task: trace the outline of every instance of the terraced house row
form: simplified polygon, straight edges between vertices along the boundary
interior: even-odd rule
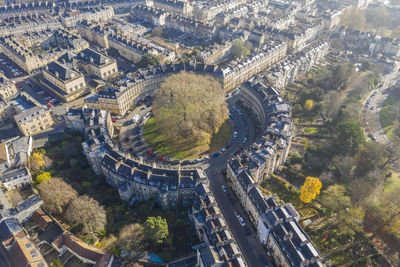
[[[81,21],[77,26],[78,31],[83,38],[105,49],[113,48],[123,57],[136,63],[147,53],[151,53],[159,56],[162,61],[175,59],[175,52],[143,40],[143,38],[139,39],[132,36],[125,36],[119,33],[114,29],[111,26],[99,23],[90,23],[86,21]]]
[[[105,176],[107,183],[118,189],[121,199],[126,201],[134,199],[140,201],[152,199],[165,209],[174,208],[181,206],[192,206],[190,217],[193,221],[199,238],[202,243],[197,249],[197,266],[221,266],[242,267],[246,266],[240,251],[208,185],[208,179],[202,169],[172,169],[158,168],[153,164],[148,164],[139,160],[131,159],[116,147],[110,137],[113,132],[110,112],[88,109],[83,109],[82,114],[85,125],[85,132],[86,140],[83,144],[83,150],[89,162],[96,174]]]
[[[234,192],[247,212],[253,224],[257,229],[258,240],[263,244],[278,266],[323,266],[321,256],[297,221],[301,218],[291,203],[279,205],[274,196],[264,196],[259,188],[259,184],[268,178],[277,167],[285,162],[291,145],[292,131],[291,108],[289,104],[284,102],[281,94],[278,89],[265,85],[256,77],[243,84],[239,95],[244,104],[252,109],[261,125],[262,132],[252,145],[237,156],[229,160],[227,164],[227,177],[230,181]]]
[[[240,62],[224,69],[217,68],[217,66],[194,63],[167,64],[138,70],[137,72],[130,75],[131,79],[121,86],[115,87],[109,87],[104,90],[99,91],[96,96],[85,99],[87,106],[94,109],[99,109],[111,111],[113,113],[121,115],[125,114],[135,102],[138,96],[151,93],[167,77],[171,74],[183,71],[195,72],[201,74],[210,75],[214,77],[222,83],[224,90],[229,91],[239,86],[246,80],[282,59],[286,54],[286,44],[281,42],[271,41],[258,53],[250,55]]]

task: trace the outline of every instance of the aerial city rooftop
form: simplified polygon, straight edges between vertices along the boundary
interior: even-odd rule
[[[62,1],[0,0],[0,237],[1,241],[0,266],[99,266],[188,266],[227,267],[264,266],[305,267],[357,265],[362,266],[395,266],[367,237],[378,233],[364,226],[356,211],[366,208],[349,195],[354,186],[350,181],[334,180],[345,172],[336,165],[342,154],[337,155],[340,120],[357,124],[363,137],[358,147],[344,158],[350,165],[348,177],[371,177],[376,168],[362,173],[358,163],[363,155],[394,154],[385,131],[397,125],[397,118],[384,127],[369,120],[378,118],[386,99],[385,90],[396,90],[399,69],[400,43],[395,34],[371,30],[368,19],[364,28],[351,27],[343,18],[349,13],[364,14],[384,8],[389,17],[400,13],[400,6],[393,1],[353,0],[228,0],[224,1],[198,0],[68,0]],[[218,82],[226,110],[227,131],[221,138],[215,130],[210,140],[223,139],[222,144],[200,155],[183,158],[150,144],[148,125],[157,114],[157,92],[178,74],[192,74]],[[97,214],[104,214],[103,228],[84,233],[85,204],[75,214],[71,211],[75,201],[87,198],[98,205]],[[167,221],[167,237],[159,242],[149,238],[148,222],[150,218]],[[55,209],[43,188],[47,185],[74,194]],[[145,240],[136,247],[122,239],[127,222],[144,232],[131,239]],[[353,215],[351,231],[329,232],[329,222],[349,226],[348,221],[338,221],[344,210]],[[302,201],[302,193],[309,178],[319,180],[314,189],[320,185],[311,202]],[[337,209],[325,206],[326,196],[332,186],[341,193],[337,205],[348,205]],[[365,148],[380,144],[388,153],[366,153]],[[396,166],[390,165],[390,169],[379,168],[379,176],[395,174]],[[339,262],[338,250],[352,258]],[[344,236],[352,241],[343,245]],[[358,98],[357,92],[369,89]],[[358,250],[355,242],[366,248]],[[179,124],[169,128],[177,131]],[[396,127],[389,133],[398,134]],[[336,85],[325,88],[328,82]]]

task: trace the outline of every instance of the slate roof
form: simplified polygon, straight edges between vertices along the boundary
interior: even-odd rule
[[[48,72],[58,79],[65,81],[71,80],[76,78],[81,77],[81,74],[69,68],[65,65],[62,63],[57,61],[53,61],[48,64],[46,70]]]
[[[0,180],[4,183],[10,180],[10,179],[13,180],[23,176],[25,176],[29,174],[28,170],[26,168],[23,168],[19,169],[13,169],[4,173],[0,176]]]
[[[110,63],[112,60],[106,56],[90,48],[87,48],[83,50],[77,55],[77,59],[78,59],[84,62],[94,64],[98,66],[101,66]]]

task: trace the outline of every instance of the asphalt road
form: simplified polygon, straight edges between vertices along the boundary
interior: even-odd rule
[[[365,104],[370,96],[364,101],[365,113],[366,131],[369,135],[369,133],[375,136],[379,144],[385,145],[389,143],[389,140],[383,130],[381,126],[379,114],[384,102],[390,94],[391,87],[395,85],[398,80],[399,82],[400,76],[400,72],[395,72],[384,76],[382,82],[382,86],[377,88],[378,92],[371,100],[369,107],[365,107]]]
[[[244,137],[248,137],[248,142],[244,145],[248,145],[252,143],[254,138],[253,123],[246,112],[241,109],[243,116],[238,116],[238,114],[234,114],[235,118],[233,121],[235,127],[238,127],[238,135],[237,139],[231,147],[223,154],[213,159],[211,159],[209,163],[202,166],[207,172],[210,182],[210,187],[213,192],[221,210],[224,215],[231,230],[240,248],[245,259],[249,266],[262,266],[258,256],[262,256],[267,262],[269,266],[273,266],[270,261],[266,251],[257,238],[256,231],[243,208],[240,204],[240,202],[230,188],[230,185],[226,183],[226,177],[221,173],[226,167],[228,159],[232,157],[239,147],[243,146],[242,141]],[[246,227],[250,229],[251,235],[247,236],[243,227],[234,213],[237,212],[245,219]],[[228,194],[235,199],[235,203],[232,205],[228,198]],[[228,188],[228,192],[224,193],[221,186],[224,185]]]

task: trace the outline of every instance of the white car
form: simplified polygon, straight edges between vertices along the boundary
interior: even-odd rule
[[[246,225],[244,219],[241,217],[239,217],[239,221],[242,226],[244,227]]]
[[[243,139],[243,144],[247,143],[247,138],[245,136]]]
[[[222,185],[222,189],[225,194],[227,191],[227,189],[225,185]]]

